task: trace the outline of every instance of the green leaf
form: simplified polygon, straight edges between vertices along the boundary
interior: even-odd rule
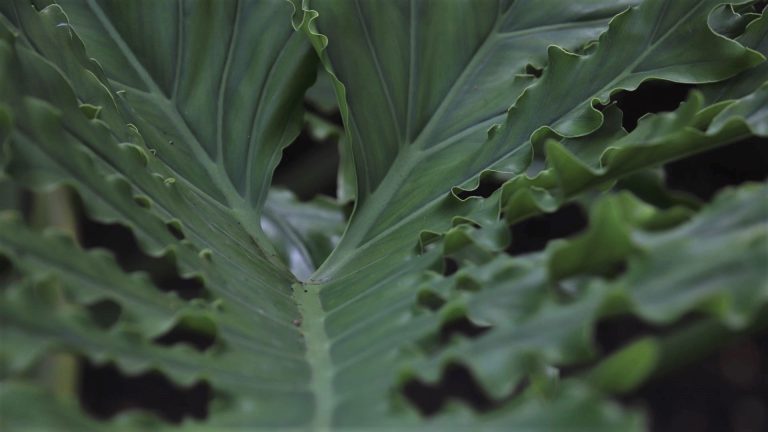
[[[658,209],[626,193],[609,193],[614,182],[681,157],[765,132],[765,88],[747,76],[762,66],[760,39],[764,18],[753,19],[736,41],[715,32],[710,25],[734,36],[746,21],[714,0],[584,0],[565,4],[554,0],[408,1],[249,0],[177,2],[94,0],[27,1],[0,4],[0,166],[16,184],[37,190],[69,184],[83,200],[90,219],[128,226],[145,254],[172,257],[180,276],[202,280],[207,295],[188,301],[166,292],[146,275],[127,272],[106,252],[84,249],[56,233],[33,231],[13,212],[0,217],[0,252],[18,273],[0,292],[0,317],[14,348],[1,350],[3,427],[74,430],[172,429],[147,415],[126,415],[96,423],[67,400],[58,400],[30,384],[33,367],[48,353],[72,352],[98,363],[112,362],[127,375],[156,369],[181,386],[204,380],[214,388],[208,418],[179,424],[181,430],[554,430],[642,430],[642,416],[611,402],[605,394],[637,386],[667,360],[651,361],[623,382],[612,377],[625,362],[610,359],[590,375],[560,378],[558,368],[597,358],[590,334],[600,318],[628,312],[655,324],[669,324],[690,311],[702,311],[733,329],[749,327],[768,298],[762,265],[766,260],[766,186],[750,185],[721,194],[710,206]],[[298,202],[291,193],[268,188],[278,160],[306,120],[312,134],[337,138],[341,149],[339,201]],[[613,93],[633,90],[651,78],[691,84],[749,82],[724,100],[695,93],[676,112],[644,117],[633,132],[623,131],[618,107],[609,104]],[[591,228],[574,238],[552,242],[543,252],[513,257],[503,252],[510,239],[508,225],[541,211],[553,211],[573,198],[590,207]],[[483,413],[453,400],[433,417],[423,416],[401,390],[407,382],[440,380],[449,365],[467,368],[492,407]],[[345,131],[303,113],[301,104],[317,72],[317,58],[331,77]],[[182,343],[166,347],[157,340],[179,326],[213,335],[214,344],[202,352]],[[440,339],[441,328],[463,316],[486,329],[480,336]],[[512,180],[486,198],[465,195],[494,170]],[[112,302],[121,313],[110,325],[93,313],[96,303]],[[439,273],[445,258],[457,260],[460,270],[450,277]],[[531,164],[534,148],[546,150],[546,170]],[[346,221],[340,206],[354,196],[354,213]]]
[[[216,380],[203,364],[222,371],[241,370],[245,377],[222,376],[229,383],[217,385],[246,405],[248,400],[261,407],[252,415],[274,411],[256,424],[300,424],[311,414],[312,398],[306,389],[308,374],[299,330],[291,323],[300,315],[290,293],[295,278],[274,258],[258,224],[259,202],[268,189],[254,176],[251,201],[238,194],[237,203],[222,202],[228,173],[221,167],[215,176],[201,173],[216,164],[212,159],[191,160],[182,168],[167,149],[173,144],[158,131],[176,123],[163,121],[149,127],[143,113],[117,96],[121,82],[107,79],[98,64],[88,58],[61,9],[56,4],[37,12],[19,1],[12,10],[25,35],[2,45],[12,54],[3,76],[13,75],[17,85],[9,96],[15,119],[9,144],[10,159],[1,160],[13,177],[22,183],[39,188],[66,181],[84,198],[91,216],[105,222],[119,222],[130,227],[147,253],[174,255],[182,275],[202,278],[213,297],[204,316],[215,323],[224,354],[193,355],[188,349],[168,349],[153,344],[152,339],[189,315],[185,301],[174,307],[148,279],[136,282],[113,263],[45,242],[24,241],[21,227],[13,238],[4,238],[2,248],[26,274],[50,274],[73,293],[68,299],[79,304],[106,296],[120,304],[128,323],[133,315],[139,324],[126,325],[139,336],[113,337],[87,322],[76,327],[68,315],[58,319],[31,319],[34,304],[10,306],[3,315],[21,329],[39,336],[27,339],[47,345],[58,337],[79,341],[67,347],[102,360],[115,359],[124,370],[132,371],[159,368],[183,384],[198,378]],[[264,82],[269,93],[286,100],[282,108],[266,107],[253,130],[261,136],[257,144],[275,153],[272,158],[258,158],[270,175],[282,146],[291,140],[301,123],[300,110],[285,124],[283,116],[300,108],[304,84],[281,92],[279,83]],[[251,32],[247,35],[279,50],[293,51],[283,63],[245,57],[239,68],[293,68],[295,74],[312,77],[303,65],[312,62],[307,44],[291,31],[288,21],[268,20],[275,30],[271,41]],[[178,116],[177,107],[150,85],[143,97],[159,98],[158,107],[171,117]],[[281,2],[260,2],[249,5],[287,15],[288,6]],[[89,119],[80,109],[80,101],[101,107],[99,118]],[[243,416],[248,410],[241,405],[220,410],[220,418]],[[242,19],[265,19],[264,10],[247,9]],[[279,115],[281,132],[276,138],[271,125],[263,123]],[[154,298],[159,310],[150,315],[151,297],[135,299],[139,291]],[[228,335],[222,324],[231,319],[240,329]],[[79,3],[73,6],[98,11],[96,3]],[[295,410],[279,411],[275,407],[290,401]],[[199,142],[185,140],[178,145],[198,146]],[[238,380],[252,390],[236,390]],[[21,261],[17,259],[37,256],[39,261]],[[249,210],[241,213],[236,206],[243,205]],[[241,91],[245,83],[234,81]],[[141,70],[145,65],[127,65]],[[98,36],[118,37],[106,32]]]
[[[633,343],[607,358],[591,372],[590,380],[594,381],[597,387],[613,393],[623,393],[633,389],[646,380],[658,361],[659,355],[659,348],[654,340],[650,338],[644,338]]]
[[[704,93],[708,102],[712,103],[725,100],[740,98],[746,96],[758,88],[768,80],[768,63],[765,62],[741,73],[735,77],[722,82],[709,85],[704,88]],[[745,46],[760,52],[764,56],[768,56],[768,15],[762,14],[760,17],[750,22],[742,35],[736,39]]]
[[[98,59],[115,90],[125,90],[124,96],[133,113],[131,117],[145,138],[146,142],[171,169],[197,187],[224,197],[223,203],[244,211],[259,207],[265,199],[271,175],[279,159],[281,149],[295,138],[300,128],[302,111],[299,103],[313,78],[310,65],[314,64],[307,43],[283,22],[290,6],[281,1],[243,2],[141,2],[65,0],[58,2],[66,11],[72,26],[85,30],[80,33],[89,55]],[[259,52],[258,57],[248,55],[248,51]],[[147,33],[146,28],[159,29]]]
[[[291,270],[297,278],[304,279],[309,276],[334,248],[344,229],[344,218],[337,204],[331,200],[320,198],[308,203],[300,203],[289,191],[273,189],[268,197],[262,216],[261,223],[267,235],[275,246],[283,261],[289,264]]]
[[[407,32],[395,38],[382,36],[389,27],[412,17],[407,2],[364,6],[358,2],[310,2],[317,12],[306,11],[301,25],[313,38],[327,66],[359,100],[341,99],[341,103],[358,169],[358,203],[349,227],[337,250],[316,274],[320,282],[380,259],[380,254],[364,254],[366,263],[355,259],[381,237],[412,237],[422,230],[446,230],[444,211],[457,215],[459,209],[445,209],[448,189],[437,185],[472,187],[482,171],[506,165],[518,174],[529,163],[531,138],[540,139],[549,131],[566,136],[586,135],[598,129],[604,117],[592,104],[606,101],[616,90],[636,88],[645,79],[665,79],[694,84],[725,79],[764,60],[761,55],[712,32],[706,19],[717,2],[646,2],[615,17],[594,53],[583,57],[550,46],[547,58],[531,59],[526,50],[491,63],[484,60],[504,43],[524,43],[532,33],[546,41],[541,47],[567,40],[570,48],[590,41],[608,21],[585,22],[586,18],[619,11],[616,2],[590,2],[566,7],[534,9],[559,11],[541,16],[512,13],[525,2],[516,2],[507,9],[490,3],[487,8],[460,4],[431,8],[413,6],[420,20],[450,25],[450,16],[475,17],[463,35],[431,25],[409,37]],[[420,64],[428,59],[419,49],[435,36],[430,52],[465,46],[464,54],[449,57],[456,63],[436,66],[446,71],[434,74]],[[532,78],[496,74],[497,69],[520,71],[527,63],[542,64],[548,64],[543,76],[531,85]],[[394,54],[406,53],[407,40],[413,41],[413,69],[418,72],[409,80],[408,57]],[[475,42],[458,45],[444,35],[452,34]],[[422,86],[419,73],[441,77]],[[566,31],[549,31],[571,21],[578,21]],[[324,38],[334,39],[334,32],[344,32],[335,47]],[[407,97],[412,88],[419,88],[418,100]],[[462,98],[461,110],[453,109],[455,97]],[[523,36],[515,31],[505,37],[503,29],[521,29]],[[429,220],[442,221],[431,226]]]
[[[437,322],[448,321],[458,308],[473,322],[491,327],[486,332],[473,338],[457,338],[433,351],[414,367],[426,381],[436,381],[443,367],[452,363],[466,364],[494,398],[501,398],[510,393],[524,376],[547,365],[562,366],[577,364],[595,356],[591,335],[595,322],[605,316],[627,311],[653,323],[672,323],[690,310],[707,312],[730,328],[742,329],[752,322],[768,300],[768,286],[762,264],[768,259],[768,184],[753,185],[723,192],[712,204],[690,220],[671,229],[658,231],[652,221],[667,216],[671,210],[659,212],[628,195],[608,195],[595,206],[588,231],[571,239],[552,242],[543,253],[514,257],[501,255],[489,262],[467,263],[453,276],[435,278],[420,288],[443,299],[444,305],[432,316]],[[656,365],[651,359],[626,383],[611,382],[615,392],[643,380]],[[628,270],[614,278],[601,277],[609,263],[626,263]],[[605,375],[612,366],[608,362],[605,370],[594,372]],[[608,243],[609,238],[620,239],[614,244]],[[467,290],[468,286],[480,287],[477,291]]]
[[[609,184],[616,179],[650,166],[659,165],[682,157],[734,142],[752,134],[762,136],[768,123],[762,114],[763,100],[768,94],[768,88],[764,86],[741,100],[704,107],[701,95],[696,92],[676,111],[643,117],[635,130],[628,134],[621,128],[620,119],[610,111],[602,128],[594,134],[576,139],[566,139],[559,143],[550,139],[545,144],[548,168],[535,176],[519,175],[507,182],[502,188],[501,201],[508,221],[513,222],[537,213],[554,211],[565,202],[594,187]]]
[[[540,67],[546,62],[545,49],[551,43],[574,49],[597,37],[612,17],[633,2],[592,1],[560,7],[525,1],[502,5],[495,1],[471,2],[455,2],[451,5],[404,1],[382,3],[313,1],[309,5],[320,13],[316,23],[318,31],[335,43],[328,44],[326,53],[330,67],[349,93],[361,96],[342,101],[342,110],[350,132],[358,175],[358,192],[362,202],[375,191],[402,151],[409,149],[425,149],[472,134],[483,136],[489,126],[498,122],[531,78],[510,79],[515,73],[523,74],[527,63]],[[460,20],[463,24],[458,32],[453,25]],[[404,30],[393,34],[391,30],[394,25]],[[512,51],[516,55],[501,55]]]

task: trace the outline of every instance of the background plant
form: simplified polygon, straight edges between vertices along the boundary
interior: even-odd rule
[[[632,430],[645,428],[643,411],[614,400],[650,379],[700,357],[739,334],[758,333],[765,324],[768,201],[764,182],[724,190],[709,202],[667,187],[661,166],[724,145],[748,142],[756,160],[765,159],[768,28],[761,1],[730,5],[708,0],[605,0],[341,1],[319,0],[180,1],[14,0],[0,4],[0,134],[6,211],[0,220],[0,252],[5,258],[2,277],[2,420],[4,429],[108,430],[322,430],[378,428],[397,430]],[[194,419],[163,410],[159,416],[133,410],[104,421],[87,414],[76,398],[77,364],[81,365],[80,394],[110,365],[115,374],[176,384],[204,403]],[[584,208],[587,227],[538,248],[525,247],[525,221]],[[688,94],[684,103],[636,118],[631,99],[642,85]],[[595,328],[629,317],[643,323],[643,330],[608,349],[595,344]],[[328,174],[336,178],[336,197],[299,201],[292,192],[270,186],[274,177],[307,198]],[[306,160],[288,150],[289,164],[277,165],[303,128],[300,141],[323,147]]]

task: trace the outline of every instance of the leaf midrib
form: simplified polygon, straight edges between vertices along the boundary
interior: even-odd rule
[[[313,431],[322,432],[329,432],[331,428],[335,402],[335,394],[333,380],[335,366],[330,354],[331,341],[325,329],[325,319],[327,315],[322,306],[318,287],[302,284],[293,284],[294,297],[302,317],[301,327],[306,345],[306,359],[310,367],[311,373],[310,387],[313,392],[316,404],[312,419]]]

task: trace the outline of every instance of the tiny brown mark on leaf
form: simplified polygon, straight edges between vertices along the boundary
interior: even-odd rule
[[[302,322],[302,320],[300,319],[294,319],[292,322],[293,325],[298,327],[301,326]]]

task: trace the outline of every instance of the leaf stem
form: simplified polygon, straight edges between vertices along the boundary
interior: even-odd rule
[[[48,192],[35,193],[33,197],[33,204],[30,216],[32,225],[40,228],[49,227],[54,227],[62,231],[71,237],[77,242],[79,237],[77,217],[72,206],[72,196],[69,190],[61,187]],[[40,372],[42,381],[49,387],[57,397],[64,399],[74,398],[77,393],[78,371],[77,360],[73,354],[62,352],[50,354],[43,363]],[[63,306],[66,302],[64,295],[59,286],[55,286],[58,304]]]

